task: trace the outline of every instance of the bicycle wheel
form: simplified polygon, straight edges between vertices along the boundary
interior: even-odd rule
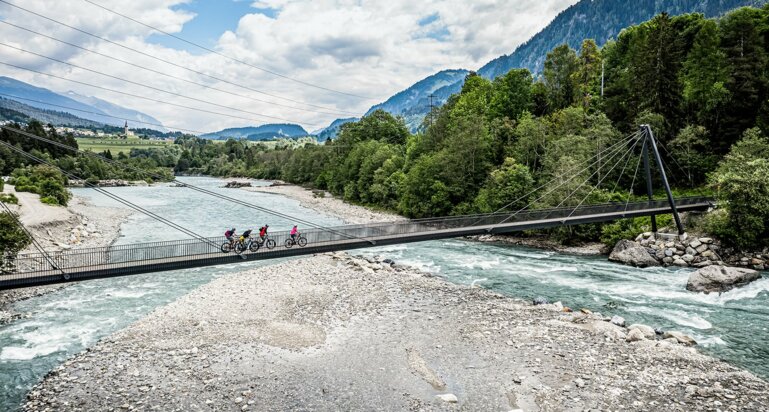
[[[266,247],[269,249],[273,249],[276,245],[276,243],[274,239],[267,239],[265,243]]]
[[[234,251],[239,254],[246,250],[246,245],[240,242],[237,242],[234,247]]]
[[[228,253],[233,250],[232,245],[229,243],[231,242],[224,242],[221,246],[221,251],[224,253]]]
[[[294,243],[290,238],[285,240],[284,244],[286,248],[291,248],[293,245]]]
[[[255,242],[251,242],[249,249],[252,252],[257,252],[261,245],[257,242],[253,241]]]
[[[307,245],[307,239],[304,237],[300,237],[297,242],[297,244],[301,247],[303,247]]]

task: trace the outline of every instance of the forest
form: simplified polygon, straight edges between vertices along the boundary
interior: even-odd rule
[[[769,140],[769,7],[738,9],[719,19],[707,19],[698,13],[672,17],[663,13],[646,22],[623,30],[617,39],[600,48],[587,38],[578,52],[563,44],[547,54],[542,75],[535,77],[525,69],[515,69],[491,81],[471,72],[461,91],[427,116],[419,133],[410,135],[402,120],[380,110],[341,128],[338,138],[323,145],[309,145],[296,149],[271,150],[234,141],[219,146],[197,138],[178,139],[182,152],[175,171],[284,180],[328,190],[348,201],[394,211],[412,218],[497,211],[502,208],[574,206],[584,199],[585,204],[644,197],[644,179],[630,179],[641,145],[623,139],[637,131],[640,124],[650,124],[660,145],[676,194],[708,193],[718,197],[720,208],[708,216],[702,228],[741,248],[765,246],[769,237]],[[567,241],[603,238],[607,243],[643,229],[644,219],[619,223],[553,230],[553,235]],[[620,154],[587,168],[578,167],[616,143],[635,155],[627,168],[616,167]],[[558,185],[558,189],[544,195],[527,193],[542,185]]]

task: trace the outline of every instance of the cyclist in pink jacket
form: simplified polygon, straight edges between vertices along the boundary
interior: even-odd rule
[[[294,225],[290,232],[290,234],[292,241],[296,241],[296,237],[298,233],[297,225]]]

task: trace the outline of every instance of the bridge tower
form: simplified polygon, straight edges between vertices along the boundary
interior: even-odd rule
[[[660,174],[678,231],[679,236],[683,241],[687,236],[682,224],[666,174],[653,132],[648,123],[640,126],[641,135],[644,140],[643,149],[643,160],[647,185],[647,195],[649,200],[653,200],[653,190],[650,165],[649,156],[649,148],[651,148],[654,155],[654,159],[659,169]],[[657,229],[656,218],[652,214],[651,221],[653,236],[657,238]]]

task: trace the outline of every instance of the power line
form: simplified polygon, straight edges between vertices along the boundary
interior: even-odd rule
[[[120,77],[108,74],[61,60],[24,49],[0,42],[0,45],[49,60],[72,67],[124,82],[156,91],[198,102],[226,109],[262,117],[294,123],[303,123],[298,121],[279,117],[240,109],[215,103],[178,93],[162,89],[152,86],[136,82]],[[318,124],[311,124],[315,126]]]
[[[282,78],[307,86],[343,95],[369,100],[376,100],[373,98],[336,90],[301,80],[261,67],[252,64],[201,45],[165,31],[113,10],[89,0],[83,0],[86,2],[119,16],[151,29],[178,40],[227,59],[247,66],[273,75]]]
[[[260,120],[224,113],[188,106],[178,104],[147,97],[104,87],[76,80],[71,79],[56,75],[16,65],[0,61],[0,64],[35,73],[87,86],[103,90],[149,101],[156,103],[164,104],[177,107],[215,115],[222,116],[244,120],[251,122],[262,122],[265,120]],[[267,115],[260,115],[263,117],[281,120],[290,122],[290,120],[279,118]],[[317,124],[307,124],[313,126],[320,126]]]
[[[337,111],[355,115],[355,113],[331,108],[301,101],[266,92],[256,89],[193,69],[136,49],[108,39],[57,20],[9,2],[5,0],[0,0],[0,2],[57,24],[70,29],[105,42],[161,62],[196,74],[241,88],[263,95],[290,102],[331,111]]]
[[[78,45],[58,38],[41,33],[37,31],[14,24],[6,21],[0,20],[1,23],[23,30],[78,49],[100,56],[129,65],[136,68],[147,71],[191,84],[208,89],[251,100],[276,106],[283,107],[295,110],[331,115],[343,115],[354,114],[356,113],[344,111],[327,112],[318,110],[302,108],[264,100],[222,89],[176,76],[146,67],[87,48]]]

